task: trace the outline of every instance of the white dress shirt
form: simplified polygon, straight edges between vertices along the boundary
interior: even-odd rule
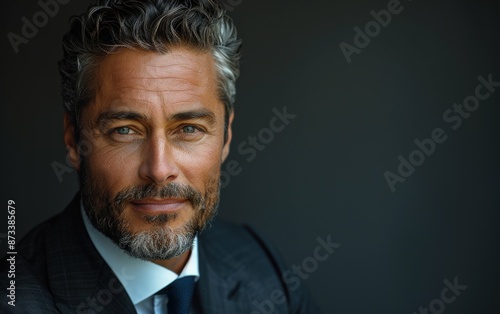
[[[186,276],[194,276],[197,281],[199,277],[199,268],[197,240],[197,236],[195,237],[190,256],[185,266],[179,275],[166,268],[152,262],[131,257],[111,240],[93,227],[82,205],[81,210],[86,229],[91,239],[97,250],[112,270],[125,289],[135,307],[138,314],[167,314],[167,295],[154,295],[160,290],[178,278]]]

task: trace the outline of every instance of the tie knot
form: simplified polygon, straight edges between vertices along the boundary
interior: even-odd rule
[[[159,294],[166,294],[168,298],[167,308],[169,314],[188,314],[189,312],[192,299],[194,291],[195,283],[195,276],[185,276],[177,279],[170,284],[159,292]]]

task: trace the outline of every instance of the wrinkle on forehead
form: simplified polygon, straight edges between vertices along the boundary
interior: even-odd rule
[[[107,56],[98,71],[99,90],[140,89],[146,91],[158,92],[179,91],[195,91],[200,88],[211,88],[217,95],[217,79],[214,62],[212,56],[207,52],[202,52],[182,47],[178,47],[165,54],[155,52],[127,49],[122,50],[115,54]],[[140,56],[143,62],[139,68],[134,63],[129,61]]]

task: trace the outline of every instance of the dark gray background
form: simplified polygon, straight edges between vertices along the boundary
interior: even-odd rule
[[[372,18],[369,11],[386,9],[388,1],[304,1],[227,0],[245,46],[236,107],[233,149],[229,158],[238,161],[243,169],[223,191],[220,216],[234,221],[251,223],[270,237],[290,264],[300,265],[304,259],[312,256],[317,237],[330,238],[342,245],[303,282],[312,292],[325,313],[414,313],[439,297],[447,279],[469,287],[445,308],[446,313],[499,313],[499,208],[499,139],[500,87],[454,132],[442,117],[444,111],[473,93],[480,75],[500,81],[499,10],[488,1],[402,1],[403,10],[348,64],[339,47],[341,41],[353,44],[354,26],[363,28]],[[30,18],[40,9],[34,1],[1,2],[1,68],[2,200],[14,199],[17,205],[17,237],[21,236],[38,223],[62,210],[77,190],[76,174],[65,174],[63,182],[59,182],[51,166],[54,161],[65,163],[65,152],[62,137],[62,110],[56,61],[61,57],[60,41],[69,17],[82,11],[88,2],[75,0],[66,5],[16,54],[7,40],[7,32],[20,33],[23,15]],[[449,136],[404,183],[397,183],[395,193],[391,192],[383,176],[384,171],[397,172],[398,155],[408,156],[416,147],[412,141],[430,137],[431,131],[439,126]],[[297,117],[250,162],[236,150],[237,145],[269,125],[273,108],[281,110],[284,106]],[[0,216],[0,232],[7,231],[6,212]],[[2,254],[6,252],[6,239],[0,234]]]

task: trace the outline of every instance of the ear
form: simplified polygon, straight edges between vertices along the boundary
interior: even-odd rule
[[[69,114],[70,113],[64,112],[64,141],[66,148],[68,152],[68,156],[69,160],[74,168],[78,171],[80,170],[80,157],[78,152],[78,148],[75,139],[75,127]]]
[[[234,109],[233,109],[230,115],[227,127],[227,136],[222,152],[222,162],[224,162],[229,154],[230,150],[230,145],[232,138],[232,124],[234,117]]]

